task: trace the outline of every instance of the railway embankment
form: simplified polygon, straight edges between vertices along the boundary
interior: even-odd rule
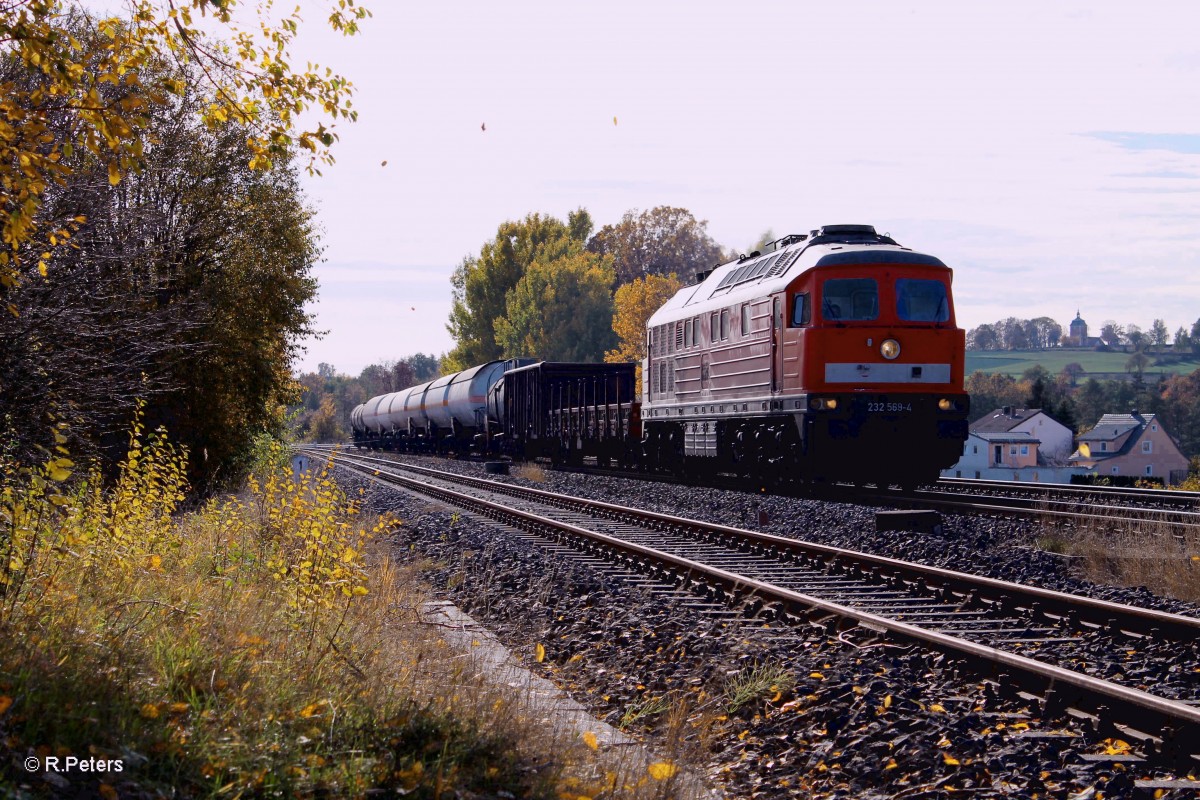
[[[243,493],[184,510],[184,457],[151,436],[132,449],[117,483],[105,491],[96,478],[75,486],[47,480],[5,483],[3,499],[3,583],[0,587],[0,795],[7,797],[369,796],[378,791],[427,796],[557,797],[562,786],[602,785],[614,771],[580,736],[534,722],[523,689],[484,679],[449,641],[449,630],[419,612],[432,595],[413,566],[405,567],[376,543],[395,521],[385,515],[366,515],[324,475],[297,484],[286,465],[262,469]],[[643,768],[644,785],[626,796],[657,791],[671,775],[656,783]]]

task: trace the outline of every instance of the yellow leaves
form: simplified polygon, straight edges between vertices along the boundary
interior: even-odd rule
[[[74,464],[70,459],[64,458],[57,458],[46,463],[45,470],[46,474],[49,479],[56,482],[61,482],[66,480],[70,477]]]
[[[893,699],[892,695],[888,694],[890,695],[886,695],[882,703],[883,708],[886,709],[890,708]]]
[[[929,705],[929,711],[936,713],[944,713],[947,711],[941,704],[936,703]]]
[[[677,766],[670,762],[663,761],[650,764],[646,769],[651,778],[660,781],[666,780],[674,776],[678,770]]]
[[[588,748],[595,751],[599,749],[598,739],[594,733],[590,731],[587,731],[582,734],[582,739]],[[2,713],[1,709],[0,713]]]
[[[109,182],[111,186],[115,186],[119,184],[122,179],[120,168],[116,161],[109,161],[107,169]]]
[[[544,647],[541,643],[537,643],[535,647],[535,659],[537,663],[541,663],[544,661],[546,653]]]
[[[0,716],[1,718],[12,705],[13,701],[11,697],[4,695],[0,695]]]
[[[1131,747],[1129,743],[1120,739],[1106,739],[1102,741],[1105,746],[1104,755],[1125,755],[1131,752]]]
[[[148,703],[141,706],[140,711],[141,716],[147,719],[156,719],[160,716],[160,712],[158,706],[154,704]]]
[[[321,713],[321,710],[328,705],[328,700],[321,700],[307,706],[300,711],[300,716],[304,718],[310,718]]]
[[[942,757],[945,764],[949,766],[959,766],[960,764],[959,760],[958,760],[946,752],[942,752]]]
[[[160,555],[153,554],[148,557],[148,568],[152,571],[161,571],[162,559]]]
[[[820,680],[824,681],[825,677],[823,673],[814,671],[809,674],[810,679]]]
[[[884,771],[889,771],[898,767],[898,765],[894,758],[889,758],[889,759],[884,768]]]

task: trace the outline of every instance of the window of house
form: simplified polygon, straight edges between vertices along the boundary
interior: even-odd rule
[[[1142,444],[1142,453],[1152,453],[1152,441],[1143,441]]]
[[[1158,428],[1158,427],[1156,424],[1151,426],[1152,430],[1153,431],[1157,432]]]
[[[751,305],[748,303],[742,305],[741,312],[741,335],[744,337],[750,335],[751,323]]]
[[[1103,451],[1107,451],[1107,442],[1101,442],[1100,450],[1103,452]]]
[[[1016,446],[1010,446],[1010,455],[1015,455],[1017,454],[1017,450]]]
[[[1021,446],[1021,455],[1028,455],[1029,450],[1028,446]]]
[[[979,446],[975,445],[973,447],[973,454],[978,454],[978,447]]]
[[[979,479],[981,476],[981,475],[980,471],[975,471],[975,479]]]
[[[949,301],[945,284],[938,280],[924,279],[897,279],[896,284],[896,292],[897,314],[900,320],[922,322],[944,322],[949,320]]]
[[[1153,466],[1148,464],[1145,468],[1145,473],[1148,477],[1153,475]]]
[[[1115,475],[1116,474],[1118,474],[1118,467],[1114,465],[1111,469],[1111,473]]]
[[[724,340],[728,339],[730,327],[730,314],[729,309],[722,309],[720,313],[720,338]]]
[[[829,279],[824,282],[822,289],[822,317],[827,321],[863,321],[876,319],[878,315],[878,289],[876,280],[867,278],[852,278],[848,279]]]
[[[688,319],[685,323],[684,334],[684,347],[689,348],[693,346],[693,323],[692,319]]]
[[[793,298],[792,314],[790,327],[799,327],[811,324],[811,307],[809,293],[796,293]]]

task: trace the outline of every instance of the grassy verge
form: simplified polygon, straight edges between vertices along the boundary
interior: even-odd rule
[[[1037,541],[1039,549],[1075,557],[1077,567],[1084,578],[1102,584],[1146,588],[1159,595],[1200,603],[1200,538],[1193,533],[1181,538],[1176,533],[1177,529],[1166,523],[1144,522],[1128,528],[1123,524],[1107,524],[1101,520],[1089,522],[1079,529],[1064,529],[1049,523]]]
[[[0,795],[231,797],[246,796],[363,797],[378,789],[425,798],[488,796],[556,797],[572,772],[604,775],[603,768],[572,763],[590,750],[554,731],[529,731],[512,697],[489,685],[422,620],[418,609],[429,598],[412,571],[390,561],[373,539],[397,520],[364,520],[327,474],[298,485],[279,467],[261,471],[244,493],[181,515],[185,460],[159,437],[135,433],[118,483],[105,490],[91,477],[65,495],[57,482],[72,465],[59,457],[43,470],[10,474],[0,493]],[[27,758],[110,761],[108,771],[25,769]]]

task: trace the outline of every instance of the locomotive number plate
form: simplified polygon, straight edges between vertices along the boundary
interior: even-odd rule
[[[888,413],[911,412],[913,407],[910,402],[867,402],[867,413]]]

